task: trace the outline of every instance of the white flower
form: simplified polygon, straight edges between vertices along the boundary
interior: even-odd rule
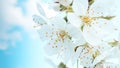
[[[86,44],[76,47],[76,49],[72,60],[73,60],[72,62],[74,63],[74,59],[75,60],[79,60],[80,64],[84,67],[91,67],[95,58],[101,54],[97,48],[96,50],[96,48],[91,46],[90,44],[86,43]]]
[[[120,55],[120,52],[118,48],[119,47],[115,47],[111,48],[111,49],[104,52],[100,55],[97,57],[96,58],[93,63],[93,66],[97,68],[97,67],[106,68],[108,67],[113,68],[119,68],[120,67],[119,62],[120,64],[120,57],[119,59]]]
[[[78,59],[79,60],[81,65],[84,67],[88,67],[92,68],[96,66],[97,67],[98,65],[98,68],[101,64],[101,62],[102,62],[103,67],[104,65],[105,67],[105,64],[110,62],[112,60],[117,60],[119,61],[112,62],[110,63],[114,66],[118,66],[120,64],[118,64],[120,61],[119,62],[120,58],[119,59],[120,55],[120,52],[118,47],[112,47],[109,45],[104,45],[94,46],[93,48],[93,46],[89,44],[85,44],[81,46],[79,46],[77,47],[72,60],[74,60],[71,62],[75,62],[73,61]],[[107,64],[105,68],[109,65],[111,64]],[[103,62],[102,61],[103,60],[106,62]]]
[[[112,19],[116,17],[115,16],[118,14],[116,13],[118,8],[115,7],[118,7],[118,3],[116,2],[119,0],[112,1],[114,0],[109,1],[111,0],[95,0],[95,1],[90,7],[88,4],[88,0],[74,0],[73,2],[72,9],[73,7],[73,12],[75,13],[68,13],[68,16],[67,17],[69,22],[80,29],[82,32],[83,30],[84,39],[85,37],[86,41],[92,45],[95,45],[93,46],[98,45],[103,43],[107,43],[105,42],[110,39],[111,40],[115,39],[117,36],[115,35],[118,35],[118,32],[111,22]],[[111,3],[114,6],[110,7]]]
[[[93,63],[93,66],[97,67],[95,68],[99,67],[106,68],[106,67],[115,68],[119,68],[120,67],[119,62],[120,64],[120,33],[118,37],[117,35],[117,39],[112,40],[114,41],[108,42],[108,45],[103,45],[102,50],[100,47],[102,46],[97,47],[99,48],[95,47],[96,48],[102,53],[100,55],[96,57]],[[107,47],[106,48],[106,46],[107,46]],[[104,47],[104,48],[103,49],[103,47]]]
[[[93,46],[89,44],[85,44],[82,46],[78,46],[76,52],[74,53],[73,60],[77,60],[78,59],[79,60],[81,65],[84,67],[91,67],[92,66],[94,61],[96,58],[97,57],[103,53],[105,52],[103,51],[106,51],[110,49],[112,47],[108,46],[100,46],[102,45],[98,46],[93,47]]]
[[[49,24],[43,25],[39,30],[38,28],[39,35],[42,40],[46,40],[47,41],[47,45],[45,47],[46,52],[50,55],[54,55],[56,54],[63,59],[64,60],[62,61],[66,63],[69,59],[70,61],[71,56],[75,53],[74,52],[75,43],[79,43],[76,45],[82,45],[86,43],[82,35],[80,30],[79,30],[75,27],[68,23],[63,19],[59,17],[54,17],[56,18],[53,18],[50,20],[49,21],[50,24],[48,25]]]
[[[56,55],[56,54],[64,60],[62,61],[66,63],[69,59],[70,60],[71,57],[74,53],[74,48],[78,45],[82,45],[86,43],[85,42],[84,38],[83,38],[80,30],[68,23],[59,15],[53,18],[48,19],[45,15],[45,13],[44,13],[42,8],[39,4],[38,6],[38,9],[40,13],[40,15],[35,15],[33,16],[33,20],[37,23],[37,27],[41,26],[40,27],[40,28],[37,29],[39,33],[39,35],[41,39],[41,40],[46,41],[47,41],[47,46],[46,44],[45,49],[47,53],[47,54],[52,55]],[[77,44],[76,46],[75,44],[76,42]]]

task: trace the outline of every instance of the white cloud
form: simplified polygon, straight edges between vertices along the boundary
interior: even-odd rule
[[[23,4],[25,4],[24,7],[26,8],[27,14],[24,15],[22,11],[22,7],[16,6],[17,2],[17,0],[0,0],[0,11],[1,9],[0,14],[3,16],[1,16],[4,21],[3,24],[6,26],[0,28],[4,30],[0,30],[1,34],[0,35],[0,39],[4,40],[5,41],[4,43],[0,43],[0,49],[7,49],[9,45],[12,44],[10,45],[15,46],[17,41],[21,41],[22,39],[22,34],[18,31],[13,32],[11,33],[7,33],[8,30],[12,28],[10,27],[13,27],[13,25],[22,27],[24,30],[25,31],[29,33],[29,35],[33,36],[35,37],[30,37],[33,38],[38,38],[34,36],[35,35],[37,35],[34,28],[33,29],[34,23],[32,17],[33,14],[38,13],[36,8],[36,4],[35,0],[29,0],[25,3]],[[8,39],[10,42],[10,44],[9,44],[7,44]]]
[[[3,27],[0,27],[4,30],[0,30],[1,34],[0,32],[0,50],[7,50],[8,48],[9,47],[15,47],[15,46],[17,42],[21,42],[22,40],[22,33],[18,31],[14,31],[10,32],[11,29],[12,31],[12,27],[8,26],[7,27],[6,29],[3,25]],[[10,44],[12,46],[9,46]]]
[[[32,15],[35,13],[37,13],[36,4],[35,5],[35,0],[34,1],[32,0],[28,1],[25,6],[27,11],[27,15],[24,15],[22,12],[22,8],[17,6],[16,7],[17,1],[18,0],[6,0],[8,1],[2,0],[1,3],[1,7],[2,11],[1,9],[2,16],[5,22],[16,25],[19,25],[23,27],[28,31],[32,31],[30,30],[33,29],[34,22],[32,20]]]

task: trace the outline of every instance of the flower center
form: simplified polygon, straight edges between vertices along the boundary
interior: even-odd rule
[[[66,11],[69,12],[73,12],[73,10],[71,6],[68,6]]]
[[[59,34],[59,36],[64,42],[64,38],[66,34],[67,36],[67,32],[63,30],[61,30]]]
[[[88,16],[82,16],[81,19],[85,24],[90,24],[91,23],[93,19]]]
[[[63,39],[62,40],[63,42],[65,38],[71,39],[71,37],[67,34],[69,33],[63,30],[61,30],[59,34],[59,38]]]
[[[61,30],[59,34],[59,35],[62,39],[66,34],[66,32],[62,30]]]

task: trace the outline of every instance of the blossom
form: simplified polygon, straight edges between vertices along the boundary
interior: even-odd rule
[[[86,43],[80,46],[77,46],[75,49],[74,56],[72,56],[72,61],[73,59],[72,63],[74,64],[75,63],[74,60],[79,60],[80,64],[84,67],[91,67],[92,66],[94,61],[96,58],[97,57],[100,55],[101,55],[106,51],[108,50],[108,52],[110,48],[111,50],[111,46],[106,45],[108,46],[101,45],[92,47],[94,46],[89,44],[90,43]],[[76,45],[77,45],[77,44],[76,43]]]
[[[113,68],[119,68],[120,67],[119,62],[120,64],[120,57],[119,59],[120,55],[120,32],[118,37],[117,35],[117,39],[112,40],[114,41],[108,42],[108,45],[112,47],[107,47],[108,48],[103,50],[99,49],[100,52],[101,50],[101,54],[97,56],[94,60],[93,65],[95,68],[99,67],[104,68],[108,67]],[[107,46],[103,46],[105,47]]]
[[[118,47],[114,47],[112,48],[108,50],[107,50],[100,55],[96,57],[96,58],[93,63],[93,66],[97,68],[98,67],[104,68],[108,67],[113,68],[119,68],[120,67],[119,62],[120,64],[120,57],[119,59],[120,55],[119,56],[120,52]]]
[[[74,47],[74,43],[78,42],[79,40],[79,44],[78,45],[84,44],[85,42],[81,34],[81,31],[76,28],[70,24],[68,23],[63,19],[59,16],[59,15],[53,18],[48,18],[46,17],[44,12],[42,12],[43,10],[41,6],[39,5],[38,4],[38,8],[42,10],[39,10],[40,15],[33,15],[33,20],[37,23],[37,27],[41,27],[37,29],[38,32],[41,40],[46,41],[47,41],[47,43],[45,47],[45,49],[47,53],[47,54],[52,55],[57,55],[63,59],[63,63],[64,61],[65,63],[70,59],[71,55],[73,55],[75,45]]]
[[[113,1],[114,0],[109,1],[111,0],[102,1],[104,0],[95,0],[95,2],[94,3],[90,5],[88,4],[88,0],[74,0],[73,3],[72,7],[73,11],[73,13],[68,13],[67,17],[69,22],[78,28],[83,32],[83,35],[87,42],[90,43],[90,44],[95,46],[100,44],[104,45],[102,44],[107,44],[106,41],[108,40],[112,40],[116,38],[117,36],[115,35],[118,35],[118,32],[111,22],[111,20],[115,18],[117,14],[116,12],[118,12],[116,7],[117,7],[119,6],[115,4],[119,4],[117,2],[117,0]],[[110,7],[111,3],[114,6]],[[116,13],[113,13],[114,12]]]
[[[100,52],[95,48],[90,45],[90,44],[87,43],[81,46],[78,46],[76,52],[74,53],[73,60],[77,60],[75,59],[79,60],[80,64],[84,67],[90,67],[92,64],[95,58],[99,55],[100,55]]]
[[[76,45],[74,44],[77,43],[77,45],[81,45],[86,43],[86,42],[83,37],[80,30],[79,30],[75,27],[68,23],[63,19],[58,16],[58,18],[56,15],[56,17],[49,19],[50,20],[45,23],[47,24],[42,25],[41,28],[38,29],[38,31],[39,35],[42,40],[47,41],[47,46],[46,44],[45,49],[47,53],[47,54],[52,55],[57,55],[63,59],[63,63],[64,61],[66,64],[67,60],[68,62],[69,60],[74,53],[74,49]],[[39,17],[38,19],[40,19]]]

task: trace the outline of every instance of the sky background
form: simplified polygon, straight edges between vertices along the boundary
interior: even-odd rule
[[[32,19],[32,15],[37,14],[39,14],[37,10],[36,3],[40,1],[34,0],[0,0],[0,68],[53,68],[52,64],[51,66],[46,60],[44,48],[45,42],[42,42],[39,38],[39,36],[37,32],[33,26],[35,25]]]

